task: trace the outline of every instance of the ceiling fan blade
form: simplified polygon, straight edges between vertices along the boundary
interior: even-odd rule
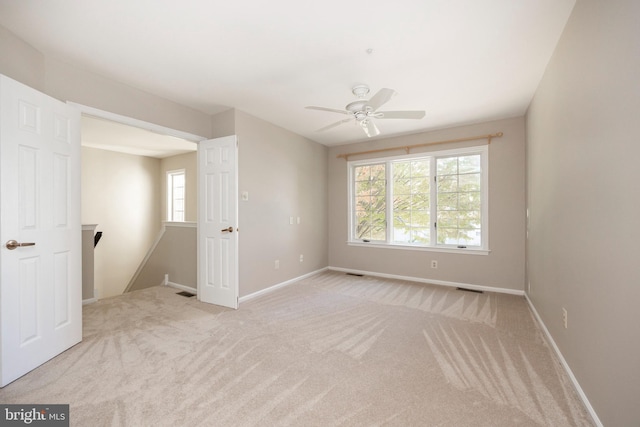
[[[368,137],[372,137],[376,136],[380,134],[379,130],[373,121],[368,119],[361,122],[360,122],[363,129]]]
[[[317,132],[322,132],[331,129],[340,125],[344,123],[346,123],[352,120],[351,118],[346,118],[348,119],[344,119],[337,122],[329,125],[325,127],[319,129],[315,131]]]
[[[307,106],[306,109],[310,109],[315,110],[333,112],[343,114],[348,114],[346,115],[352,114],[347,111],[329,108],[313,106]]]
[[[379,119],[422,119],[425,115],[425,111],[383,111],[375,113],[375,117]]]
[[[372,108],[373,111],[375,111],[384,104],[388,102],[393,96],[396,92],[394,90],[386,88],[382,88],[368,101],[367,105]]]

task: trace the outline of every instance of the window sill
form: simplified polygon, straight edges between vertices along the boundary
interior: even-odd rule
[[[163,221],[163,224],[168,227],[180,227],[191,228],[195,228],[197,227],[197,223],[192,221]]]
[[[461,254],[472,255],[489,255],[491,251],[486,249],[474,248],[435,247],[431,246],[430,247],[395,244],[354,241],[349,241],[346,243],[350,246],[359,247],[365,247],[381,249],[409,250],[418,251]]]

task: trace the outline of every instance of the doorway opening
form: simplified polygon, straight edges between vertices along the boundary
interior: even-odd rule
[[[83,224],[95,225],[95,231],[103,233],[99,244],[93,249],[94,283],[92,295],[83,295],[83,301],[92,301],[121,294],[126,291],[164,284],[174,284],[196,294],[196,277],[195,265],[191,277],[174,270],[170,272],[171,263],[164,269],[144,267],[153,261],[154,251],[164,244],[162,239],[177,239],[182,246],[190,247],[193,239],[194,260],[197,211],[197,143],[206,138],[76,104],[82,114],[81,142],[82,148],[82,171],[81,218]],[[167,217],[167,171],[185,169],[184,201],[182,221]],[[184,260],[175,262],[186,267]]]

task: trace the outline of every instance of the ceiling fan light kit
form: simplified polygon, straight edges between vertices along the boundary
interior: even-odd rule
[[[336,113],[352,116],[350,118],[341,120],[317,130],[317,132],[322,132],[333,128],[353,120],[361,126],[367,137],[373,137],[379,135],[380,131],[374,122],[374,119],[422,119],[425,115],[425,111],[376,111],[383,105],[389,101],[396,93],[394,90],[386,88],[381,89],[372,97],[368,101],[364,98],[369,94],[370,90],[368,86],[360,83],[352,88],[352,93],[359,99],[346,105],[345,110],[341,110],[323,107],[309,106],[305,108]]]

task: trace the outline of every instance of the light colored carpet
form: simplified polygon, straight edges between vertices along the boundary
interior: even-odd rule
[[[583,426],[592,424],[562,368],[551,351],[522,297],[490,293],[479,294],[408,282],[353,276],[328,271],[242,304],[237,312],[176,295],[175,288],[154,287],[84,306],[84,341],[0,391],[2,403],[70,403],[71,425],[84,426],[289,426],[378,426]]]

